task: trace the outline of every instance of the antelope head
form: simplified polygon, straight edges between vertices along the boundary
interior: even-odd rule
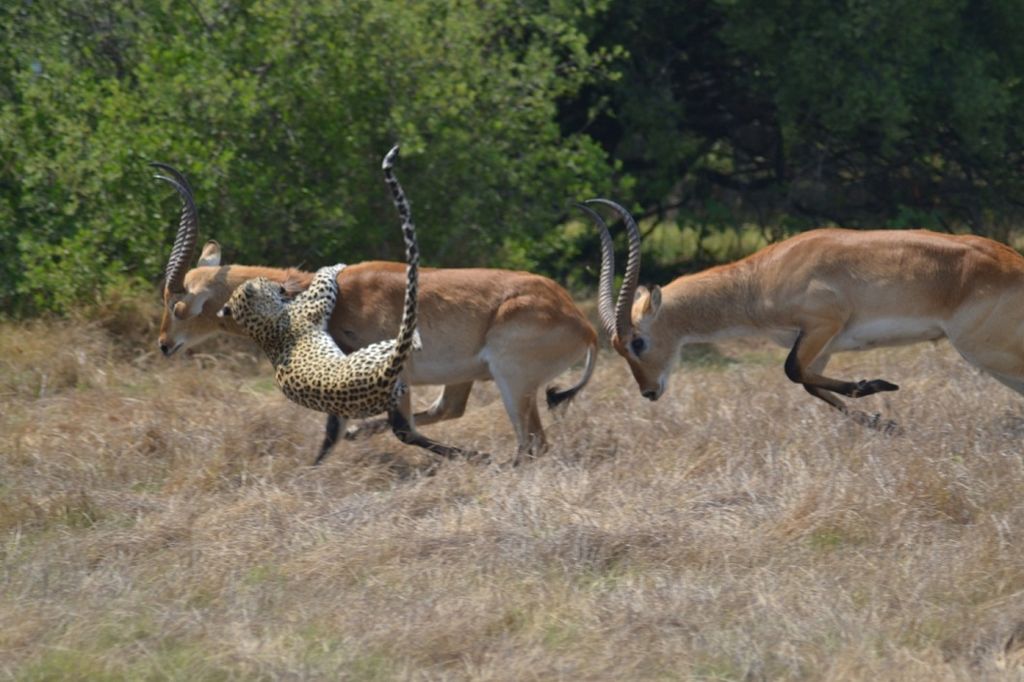
[[[199,268],[187,273],[189,263],[193,258],[198,235],[198,216],[192,190],[185,176],[173,167],[160,163],[150,164],[166,173],[153,176],[170,184],[180,195],[182,206],[177,233],[166,268],[165,285],[163,292],[163,310],[158,345],[164,356],[170,356],[184,347],[192,345],[221,331],[214,313],[222,301],[213,299],[218,287],[210,286],[219,268],[221,257],[220,244],[211,240],[204,246],[199,262]],[[204,307],[210,307],[210,314],[202,314]]]
[[[677,343],[672,338],[659,339],[657,324],[661,307],[661,289],[656,286],[650,289],[638,286],[640,267],[640,255],[641,238],[637,224],[627,210],[617,203],[604,199],[596,198],[577,205],[598,225],[602,244],[602,261],[599,284],[598,307],[602,325],[611,340],[612,346],[627,362],[643,396],[651,400],[657,400],[665,390],[668,376],[678,349]],[[629,239],[629,246],[625,276],[613,309],[613,284],[614,264],[613,245],[607,224],[588,204],[601,204],[609,207],[621,217],[626,227]]]

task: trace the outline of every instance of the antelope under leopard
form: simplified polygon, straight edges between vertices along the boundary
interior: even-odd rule
[[[409,203],[392,169],[399,152],[396,145],[384,158],[382,169],[401,218],[407,258],[407,278],[403,316],[396,339],[375,343],[346,356],[327,331],[327,320],[336,305],[339,291],[337,277],[345,265],[319,268],[307,290],[289,300],[285,286],[262,277],[251,279],[237,288],[218,314],[229,317],[239,324],[264,352],[275,368],[275,378],[284,395],[301,406],[345,418],[367,418],[386,411],[393,432],[403,442],[423,447],[436,454],[451,457],[468,453],[457,448],[440,444],[414,431],[397,408],[399,398],[408,389],[399,376],[411,351],[420,345],[416,331],[419,252]]]
[[[418,272],[418,328],[424,347],[409,357],[400,377],[410,386],[444,386],[429,408],[413,410],[411,390],[399,399],[399,410],[412,430],[464,416],[474,385],[487,381],[495,384],[517,442],[516,461],[543,453],[548,444],[539,409],[538,390],[577,363],[583,362],[583,373],[570,387],[547,386],[547,407],[565,405],[583,390],[595,372],[598,337],[592,325],[564,288],[549,278],[528,272],[488,268],[420,268]],[[177,229],[167,264],[158,345],[160,352],[169,359],[219,334],[244,336],[246,331],[231,318],[217,315],[236,288],[252,278],[263,277],[284,287],[291,296],[309,287],[314,273],[293,268],[225,263],[219,242],[208,240],[195,263],[199,233],[199,216],[192,190],[185,175],[167,164],[151,163],[172,178],[182,204]],[[396,336],[403,313],[407,268],[405,262],[369,261],[349,265],[338,274],[339,300],[327,322],[327,330],[340,348],[347,353]],[[345,440],[361,438],[391,427],[388,419],[371,419],[355,426],[347,419],[329,413],[316,462],[325,460],[342,433]]]

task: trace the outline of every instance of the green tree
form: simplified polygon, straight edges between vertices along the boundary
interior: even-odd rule
[[[1022,147],[1024,51],[1017,37],[1024,28],[1024,5],[1008,1],[979,3],[962,0],[901,0],[885,3],[851,0],[829,2],[737,0],[697,0],[685,3],[615,0],[607,12],[595,17],[586,29],[597,46],[623,46],[630,52],[618,81],[591,84],[562,110],[566,129],[586,128],[635,180],[636,201],[654,213],[675,207],[691,214],[713,206],[730,206],[736,221],[757,221],[767,225],[789,220],[805,226],[826,221],[847,225],[965,227],[993,235],[1019,217],[1024,188]]]
[[[394,0],[214,2],[165,3],[154,0],[37,3],[21,0],[0,9],[4,45],[0,49],[0,216],[8,227],[2,237],[0,307],[12,312],[62,310],[101,294],[106,287],[156,280],[168,252],[177,199],[166,187],[152,182],[146,163],[157,159],[178,166],[191,178],[200,207],[202,237],[221,240],[231,260],[314,267],[331,262],[402,256],[396,218],[379,173],[380,157],[395,140],[404,145],[400,173],[413,201],[426,263],[434,265],[496,265],[557,225],[570,199],[608,190],[610,174],[604,151],[585,134],[563,134],[557,122],[558,102],[573,97],[581,86],[608,77],[606,53],[591,49],[577,24],[596,9],[505,1],[488,3],[430,2],[410,4]]]

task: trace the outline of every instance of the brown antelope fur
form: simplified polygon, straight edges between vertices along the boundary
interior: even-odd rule
[[[401,398],[399,408],[413,428],[462,416],[474,381],[495,380],[519,443],[518,455],[540,453],[547,445],[537,403],[537,389],[580,361],[587,360],[580,381],[564,390],[549,387],[546,398],[550,408],[572,399],[590,380],[596,359],[597,335],[564,288],[545,277],[525,272],[491,269],[444,269],[420,268],[418,329],[424,347],[408,358],[402,377],[408,385],[445,385],[441,394],[429,408],[412,416],[409,392]],[[221,247],[212,240],[205,245],[198,266],[181,274],[179,291],[166,291],[158,345],[167,357],[219,333],[244,334],[234,321],[216,316],[236,287],[254,277],[264,277],[298,293],[308,287],[314,274],[294,269],[221,264]],[[347,266],[338,276],[339,301],[328,321],[328,330],[342,350],[347,353],[395,336],[402,316],[406,280],[404,263],[373,261]],[[319,459],[329,451],[345,423],[331,415]],[[348,439],[388,428],[385,420],[373,420],[345,434]],[[190,196],[181,220],[193,234],[198,230],[196,220],[186,220]]]
[[[899,387],[882,379],[854,381],[834,379],[823,374],[832,353],[947,338],[964,358],[1014,390],[1024,394],[1024,258],[1008,246],[979,236],[942,234],[923,230],[882,230],[862,231],[832,228],[809,231],[770,246],[739,261],[675,279],[665,287],[639,288],[639,236],[635,221],[621,206],[605,200],[591,200],[611,207],[622,216],[631,238],[631,256],[615,313],[611,308],[610,282],[601,293],[599,306],[617,352],[626,359],[643,396],[656,401],[666,389],[668,376],[683,344],[743,335],[763,334],[792,349],[785,363],[785,374],[814,396],[870,426],[895,431],[896,425],[848,408],[835,394],[856,398]],[[607,227],[596,213],[584,207],[605,234]]]

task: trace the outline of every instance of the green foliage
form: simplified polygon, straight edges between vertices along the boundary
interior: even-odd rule
[[[0,6],[0,315],[62,311],[158,280],[169,251],[178,208],[176,194],[151,179],[148,161],[165,161],[185,170],[198,194],[202,239],[218,238],[230,261],[307,266],[402,256],[397,221],[378,168],[381,156],[396,140],[404,145],[399,174],[412,199],[426,263],[443,266],[494,265],[538,270],[577,288],[593,285],[599,249],[591,226],[567,223],[571,201],[605,193],[636,209],[641,220],[675,221],[690,245],[646,246],[654,280],[744,250],[711,247],[707,237],[752,229],[770,240],[823,223],[974,231],[1008,240],[1024,205],[1024,5],[1006,0],[980,4],[959,0],[899,0],[890,3],[721,0],[693,3],[620,0],[487,2],[370,0],[130,2],[13,0]]]
[[[404,145],[400,176],[413,200],[426,262],[435,265],[500,264],[506,240],[542,236],[563,215],[567,198],[608,191],[609,175],[604,152],[587,136],[562,134],[557,122],[557,102],[607,74],[607,55],[589,49],[586,38],[575,26],[577,9],[531,3],[403,3],[392,0],[292,3],[275,0],[242,3],[88,2],[37,3],[24,0],[0,8],[0,159],[0,249],[0,309],[22,314],[45,310],[64,311],[113,287],[158,278],[168,253],[177,212],[177,195],[150,179],[149,160],[168,161],[188,174],[200,207],[201,237],[221,240],[231,260],[314,267],[332,262],[402,256],[397,221],[379,170],[381,156],[395,140]]]
[[[1024,27],[1024,4],[1005,1],[979,4],[958,0],[902,0],[886,3],[846,0],[832,2],[721,0],[699,3],[665,3],[652,0],[617,0],[587,27],[597,46],[624,45],[629,51],[619,81],[594,84],[562,110],[566,129],[587,128],[636,181],[635,201],[659,214],[670,208],[697,217],[712,202],[730,208],[725,224],[753,222],[777,232],[829,222],[851,226],[904,226],[911,217],[938,229],[967,229],[1000,237],[1024,207],[1024,88],[1024,50],[1018,37]]]
[[[902,1],[882,4],[850,0],[823,7],[793,1],[774,5],[741,0],[723,4],[728,25],[722,34],[728,43],[760,66],[746,79],[750,87],[771,104],[784,141],[783,152],[790,168],[813,163],[820,178],[816,183],[793,172],[802,187],[791,183],[790,197],[811,212],[824,213],[828,202],[837,217],[871,221],[913,211],[984,231],[994,226],[981,215],[986,207],[1009,213],[1024,189],[1021,174],[1021,105],[1024,101],[1020,78],[1024,70],[1024,53],[1014,40],[1006,40],[1024,27],[1024,5],[1000,2],[982,7],[960,0]]]

